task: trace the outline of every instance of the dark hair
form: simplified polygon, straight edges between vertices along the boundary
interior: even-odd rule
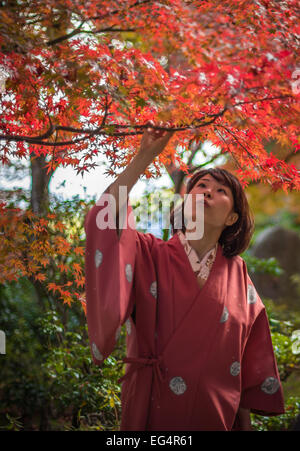
[[[229,187],[232,193],[234,204],[233,209],[238,215],[238,220],[232,225],[225,228],[220,236],[219,241],[223,249],[223,255],[229,258],[240,254],[248,248],[254,229],[254,222],[245,193],[238,179],[233,174],[222,168],[214,168],[197,171],[188,182],[186,192],[188,194],[199,180],[201,178],[209,174],[219,182]],[[185,232],[182,203],[181,208],[182,219],[180,228],[176,228],[174,221],[174,208],[171,212],[170,217],[170,221],[172,229],[172,234],[176,233],[179,229]]]

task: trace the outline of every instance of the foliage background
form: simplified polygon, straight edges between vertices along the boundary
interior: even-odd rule
[[[121,415],[119,378],[124,370],[121,359],[125,354],[125,332],[124,327],[116,348],[100,371],[91,361],[84,309],[84,216],[96,199],[75,197],[64,201],[48,189],[56,168],[70,165],[80,174],[98,167],[99,156],[103,155],[107,163],[104,174],[116,175],[134,158],[141,135],[149,120],[177,131],[175,140],[145,172],[147,179],[160,176],[160,163],[165,166],[177,193],[181,192],[183,178],[178,167],[191,171],[220,161],[239,175],[248,186],[247,192],[256,220],[256,234],[269,225],[282,224],[300,233],[299,170],[299,138],[296,133],[300,109],[290,81],[297,67],[299,25],[297,1],[232,1],[198,2],[178,0],[128,0],[108,1],[31,0],[0,1],[0,70],[4,67],[8,75],[5,84],[0,79],[0,161],[3,166],[15,167],[16,181],[28,176],[32,179],[30,190],[0,186],[0,329],[6,333],[6,355],[0,355],[0,428],[16,430],[117,430]],[[300,329],[299,312],[265,299],[269,314],[273,341],[286,396],[286,414],[275,418],[252,417],[256,430],[288,430],[299,411],[299,357],[296,331]],[[245,257],[250,271],[280,273],[274,260],[259,261],[246,252]],[[150,181],[143,196],[134,202],[142,205],[154,189]],[[205,155],[204,144],[208,140],[217,148],[215,155]],[[138,221],[138,228],[144,232],[148,225]],[[28,161],[29,169],[22,167],[22,157]],[[198,165],[194,158],[199,154],[204,157]],[[168,230],[163,230],[163,238],[168,239]],[[64,185],[67,193],[70,184],[68,179]]]
[[[125,354],[125,341],[126,331],[124,325],[115,350],[101,369],[93,365],[89,347],[85,314],[80,302],[73,302],[71,307],[60,299],[60,293],[54,291],[51,297],[46,289],[40,300],[31,281],[25,277],[17,280],[0,284],[0,306],[1,312],[0,329],[5,331],[7,344],[6,355],[1,355],[0,408],[0,424],[2,429],[28,430],[118,430],[121,415],[120,388],[117,381],[124,371],[121,359]],[[274,347],[282,380],[286,399],[286,414],[276,417],[264,417],[252,415],[252,422],[255,430],[290,430],[300,408],[300,354],[293,351],[292,331],[300,329],[300,311],[291,311],[287,305],[277,305],[271,300],[264,300],[268,312]],[[83,225],[86,212],[93,204],[93,200],[83,201],[77,197],[67,201],[61,201],[52,195],[51,208],[62,220],[65,226],[60,233],[72,243],[70,236],[75,237],[74,249],[84,245],[84,236]],[[285,224],[299,232],[300,228],[298,217],[289,211],[273,206],[273,215],[260,213],[256,215],[258,229],[280,222],[285,216]],[[259,271],[280,274],[280,269],[274,260],[259,261],[245,252],[244,256],[250,272]],[[53,261],[53,267],[46,267],[56,277],[66,277],[63,282],[72,280],[72,272],[62,275],[56,268],[63,256],[58,256]],[[77,263],[83,266],[83,255],[70,252],[66,262],[70,268]],[[254,211],[258,196],[265,196],[264,190],[259,186],[251,187],[251,196],[255,198]],[[141,232],[146,229],[136,216],[137,227]],[[140,199],[132,199],[133,207],[139,206]],[[145,197],[152,191],[150,185]],[[275,200],[269,195],[269,203]]]

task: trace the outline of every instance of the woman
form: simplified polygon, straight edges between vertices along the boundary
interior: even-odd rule
[[[225,170],[208,170],[194,174],[186,190],[192,197],[192,219],[195,220],[197,193],[204,199],[204,236],[191,235],[192,229],[187,228],[184,220],[179,230],[172,217],[173,236],[166,242],[149,233],[143,234],[133,228],[132,211],[127,195],[146,168],[164,148],[173,133],[148,130],[143,135],[139,152],[124,171],[100,198],[86,217],[86,291],[88,328],[94,363],[101,366],[104,360],[114,349],[122,324],[126,323],[127,341],[126,373],[122,379],[122,415],[121,430],[251,430],[249,410],[266,415],[276,415],[284,412],[284,402],[265,309],[248,275],[245,263],[238,255],[248,246],[253,228],[245,195],[237,179]],[[115,212],[117,216],[118,229],[112,228]],[[119,187],[125,188],[125,196],[119,196]],[[112,201],[116,199],[116,213]]]

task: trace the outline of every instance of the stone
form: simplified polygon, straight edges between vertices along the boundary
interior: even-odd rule
[[[251,254],[258,258],[262,258],[267,259],[271,257],[275,257],[279,265],[284,271],[282,275],[276,276],[268,274],[250,273],[251,278],[258,293],[261,298],[270,298],[276,303],[281,304],[285,304],[300,311],[300,287],[290,280],[292,275],[300,275],[300,237],[295,231],[287,229],[281,226],[273,226],[266,229],[258,236],[254,245],[251,250]]]

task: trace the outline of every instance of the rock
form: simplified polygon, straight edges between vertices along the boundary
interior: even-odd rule
[[[255,244],[251,250],[251,254],[259,258],[266,258],[275,257],[281,268],[285,271],[282,275],[277,277],[269,274],[250,274],[259,295],[263,298],[270,298],[276,302],[281,304],[283,303],[300,311],[300,287],[291,281],[291,275],[300,275],[300,237],[296,232],[279,226],[273,226],[264,230],[257,238]]]

